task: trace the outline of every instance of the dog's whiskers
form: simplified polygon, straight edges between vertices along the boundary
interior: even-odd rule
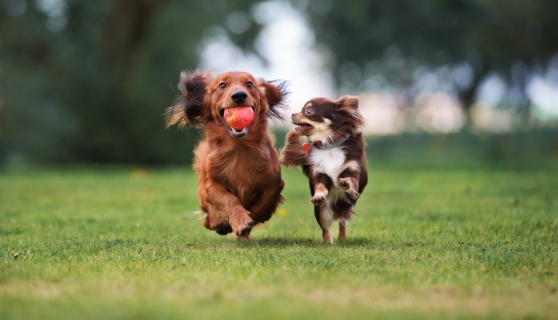
[[[198,215],[200,216],[193,221],[198,221],[204,219],[206,217],[207,213],[204,213],[200,210],[196,211],[193,211],[192,214],[194,215]]]

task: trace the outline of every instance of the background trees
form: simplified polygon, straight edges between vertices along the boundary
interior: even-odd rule
[[[201,43],[207,41],[209,26],[222,26],[233,43],[247,51],[258,52],[255,40],[264,25],[253,16],[258,2],[243,0],[178,1],[130,0],[100,1],[70,0],[0,0],[0,158],[22,155],[32,159],[55,161],[129,162],[140,163],[182,162],[189,158],[198,133],[192,130],[187,133],[192,139],[183,139],[184,132],[162,129],[162,114],[177,94],[175,87],[180,70],[197,68]],[[550,0],[519,1],[489,0],[426,0],[408,1],[364,0],[344,1],[322,0],[294,1],[290,4],[306,17],[317,41],[316,49],[325,61],[338,91],[357,93],[362,91],[395,90],[412,99],[419,91],[427,89],[445,90],[458,96],[466,108],[471,106],[480,85],[487,76],[496,73],[507,82],[508,105],[519,110],[529,109],[530,101],[525,88],[533,75],[544,71],[558,50],[558,2]]]
[[[313,0],[305,10],[320,43],[332,52],[329,66],[334,72],[338,86],[360,90],[373,90],[383,87],[409,89],[421,81],[421,73],[439,70],[446,73],[445,89],[453,90],[458,94],[466,108],[470,107],[480,83],[492,72],[498,72],[514,90],[514,103],[526,108],[528,104],[525,88],[530,75],[547,65],[550,60],[558,51],[558,21],[553,13],[558,12],[558,2],[548,0],[539,0],[530,2],[494,0],[463,0],[375,1],[359,0],[347,2]]]

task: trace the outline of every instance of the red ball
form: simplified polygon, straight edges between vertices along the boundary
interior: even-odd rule
[[[225,109],[224,118],[228,125],[236,130],[240,130],[245,128],[250,125],[254,117],[254,113],[252,107],[248,106],[241,106],[239,107],[229,108]]]

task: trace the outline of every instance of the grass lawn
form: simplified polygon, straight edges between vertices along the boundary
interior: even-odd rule
[[[558,174],[557,168],[497,169],[487,167],[419,168],[372,163],[369,167],[370,182],[357,206],[357,216],[348,227],[349,241],[331,246],[322,243],[320,229],[313,216],[306,179],[298,169],[283,169],[286,202],[268,223],[252,230],[252,240],[239,242],[206,230],[193,212],[198,210],[197,177],[188,169],[158,169],[90,168],[11,170],[0,172],[0,319],[220,318],[312,319],[367,318],[424,319],[511,318],[548,319],[558,317]]]

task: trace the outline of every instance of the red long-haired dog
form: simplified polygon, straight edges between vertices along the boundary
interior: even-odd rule
[[[288,166],[301,166],[304,173],[309,179],[309,184],[312,197],[311,201],[314,205],[314,214],[323,232],[323,238],[325,242],[333,243],[333,238],[330,232],[330,226],[334,220],[339,220],[339,233],[338,237],[341,241],[346,239],[346,223],[353,216],[356,203],[367,184],[367,176],[365,146],[362,136],[362,127],[365,123],[358,110],[359,99],[355,96],[344,96],[335,101],[324,98],[316,98],[307,102],[300,113],[292,114],[292,122],[297,126],[287,134],[285,146],[282,151],[280,162]]]
[[[282,118],[278,108],[282,108],[287,94],[285,82],[279,81],[268,82],[262,79],[257,79],[247,72],[226,72],[213,78],[211,73],[198,70],[190,73],[182,72],[179,87],[183,94],[177,100],[175,104],[166,110],[167,126],[175,124],[203,127],[205,136],[195,150],[194,168],[199,176],[198,195],[200,200],[202,213],[206,214],[203,226],[222,235],[233,232],[236,239],[249,237],[253,225],[269,220],[282,200],[281,192],[284,186],[277,152],[274,147],[274,140],[268,132],[268,117]],[[233,128],[225,121],[224,114],[226,109],[249,105],[253,110],[253,120],[246,128]]]

